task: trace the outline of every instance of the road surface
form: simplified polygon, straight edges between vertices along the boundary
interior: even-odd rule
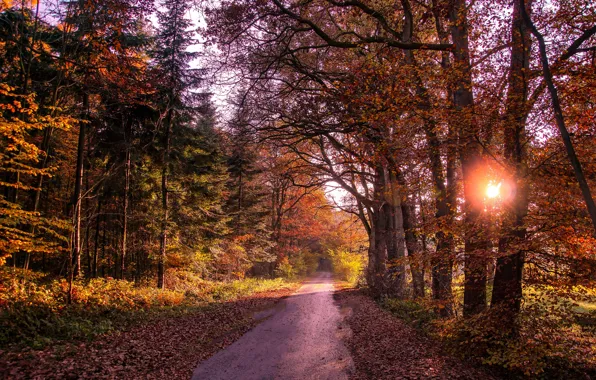
[[[338,308],[333,299],[333,286],[330,274],[323,272],[303,284],[295,294],[280,302],[276,310],[265,311],[255,317],[271,316],[230,346],[200,364],[193,373],[193,380],[306,379],[346,379],[353,366],[351,358],[341,339],[341,335],[346,333],[347,327],[341,327],[342,317]]]

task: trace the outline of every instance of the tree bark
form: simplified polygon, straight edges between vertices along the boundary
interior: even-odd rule
[[[508,166],[514,174],[510,182],[515,185],[512,200],[505,199],[503,204],[505,213],[501,237],[499,241],[499,255],[497,259],[491,304],[491,308],[499,308],[512,318],[520,311],[522,297],[522,278],[524,261],[523,252],[515,245],[524,242],[526,235],[526,230],[522,222],[528,211],[528,186],[526,182],[527,165],[526,132],[525,127],[528,113],[529,61],[531,45],[530,33],[523,20],[519,2],[514,2],[514,8],[512,16],[512,48],[504,124],[504,154]],[[507,321],[506,325],[513,326],[512,321]]]
[[[482,236],[483,232],[480,223],[480,216],[483,206],[483,173],[484,169],[481,146],[479,142],[478,128],[473,118],[474,99],[472,89],[472,83],[468,36],[467,13],[465,0],[453,0],[450,4],[448,13],[451,24],[451,35],[454,46],[454,67],[458,72],[458,82],[453,94],[453,102],[458,117],[457,122],[459,126],[460,154],[464,184],[465,212],[465,221],[466,225],[464,269],[465,274],[464,295],[464,316],[470,316],[482,312],[486,307],[486,271],[485,242]]]
[[[121,245],[121,256],[120,279],[125,279],[125,262],[127,254],[128,213],[129,201],[130,177],[131,163],[130,140],[131,136],[132,118],[129,118],[124,130],[126,147],[125,148],[125,179],[123,199],[122,209],[123,215],[122,240]]]
[[[403,216],[405,235],[405,239],[408,253],[410,269],[411,270],[413,286],[413,296],[416,298],[420,298],[424,297],[425,290],[424,277],[424,266],[420,244],[414,232],[416,225],[413,205],[407,199],[403,199],[401,204],[401,208]]]
[[[69,257],[69,283],[67,301],[70,304],[72,300],[72,287],[73,277],[80,275],[81,243],[81,200],[83,182],[84,168],[85,135],[86,127],[86,123],[88,119],[89,95],[84,92],[82,105],[83,113],[82,120],[79,124],[79,134],[77,152],[77,161],[75,171],[75,186],[72,200],[73,206],[73,236],[71,253]]]
[[[98,202],[96,220],[95,232],[94,241],[94,251],[92,261],[92,277],[95,278],[97,277],[98,269],[97,271],[98,259],[99,233],[100,229],[100,225],[102,206],[102,194],[101,191],[98,195]]]
[[[167,249],[168,219],[168,176],[169,170],[168,170],[170,150],[170,139],[171,125],[173,121],[172,111],[170,110],[167,117],[166,124],[166,128],[164,138],[164,151],[162,159],[162,182],[161,186],[162,198],[162,228],[160,243],[160,253],[158,265],[158,280],[157,287],[163,289],[165,285],[165,264]]]
[[[105,266],[104,261],[106,256],[105,254],[105,250],[107,242],[107,235],[106,231],[107,223],[107,215],[103,216],[102,237],[101,262],[102,262],[101,267],[101,277],[105,277]]]
[[[427,113],[424,116],[423,127],[427,141],[431,173],[435,194],[436,218],[443,222],[452,217],[453,212],[449,204],[450,199],[447,193],[443,163],[441,157],[441,142],[437,134],[438,125],[433,115],[431,115],[432,103],[429,93],[417,71],[418,65],[413,51],[405,51],[406,63],[414,68],[412,73],[417,97],[422,111]],[[437,243],[437,252],[431,256],[431,269],[433,277],[433,298],[440,302],[440,313],[444,316],[450,313],[451,291],[451,277],[453,249],[452,237],[440,230],[436,235]],[[413,38],[413,19],[409,1],[402,0],[405,16],[403,36],[405,42],[411,42]],[[447,34],[444,30],[435,0],[433,6],[437,32],[442,43],[447,43]],[[412,277],[417,279],[414,283],[416,297],[423,297],[424,277],[422,271],[422,276],[418,273]],[[414,251],[420,250],[419,244],[414,242],[415,236],[413,232],[408,236],[406,231],[406,238]],[[441,65],[446,71],[450,66],[448,52],[443,52]],[[453,91],[449,88],[447,92],[451,97]]]
[[[371,243],[369,247],[369,274],[368,279],[369,285],[376,295],[385,295],[387,288],[385,281],[387,262],[388,220],[385,204],[384,193],[386,190],[384,178],[385,167],[379,165],[375,170],[375,179],[373,185],[373,190],[374,210],[372,214],[374,220],[371,224],[373,231],[371,235]]]
[[[388,293],[395,297],[403,298],[404,294],[406,280],[405,275],[405,251],[406,249],[404,235],[404,220],[401,207],[401,196],[396,176],[393,170],[385,171],[386,180],[384,181],[388,184],[391,194],[391,198],[386,200],[384,213],[388,219],[387,222],[388,227],[387,258],[388,261],[387,278]]]

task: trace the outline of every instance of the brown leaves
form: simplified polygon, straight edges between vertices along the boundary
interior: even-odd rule
[[[336,293],[336,298],[342,310],[351,309],[346,320],[352,331],[352,336],[346,340],[346,345],[351,352],[356,369],[353,379],[487,379],[493,378],[488,374],[441,352],[436,343],[422,337],[412,328],[386,311],[382,310],[373,300],[358,291],[349,290]]]
[[[283,289],[254,295],[237,301],[211,305],[185,316],[169,318],[136,327],[124,332],[105,336],[93,342],[58,346],[42,351],[0,352],[0,377],[9,379],[94,378],[130,378],[148,379],[189,378],[198,363],[236,340],[257,323],[252,317],[253,312],[271,307],[282,297],[291,294],[293,289]]]

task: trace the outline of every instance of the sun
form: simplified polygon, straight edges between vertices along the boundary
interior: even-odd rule
[[[500,194],[501,183],[496,184],[492,183],[489,183],[486,190],[486,196],[491,199],[494,198],[498,197]]]

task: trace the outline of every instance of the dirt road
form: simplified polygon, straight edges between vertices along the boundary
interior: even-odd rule
[[[264,311],[255,317],[268,318],[233,344],[209,359],[199,364],[193,375],[193,380],[256,379],[346,379],[353,366],[351,358],[341,339],[342,334],[347,333],[347,329],[341,325],[342,318],[333,298],[333,284],[329,273],[321,273],[308,281],[293,295],[281,302],[275,310]]]

